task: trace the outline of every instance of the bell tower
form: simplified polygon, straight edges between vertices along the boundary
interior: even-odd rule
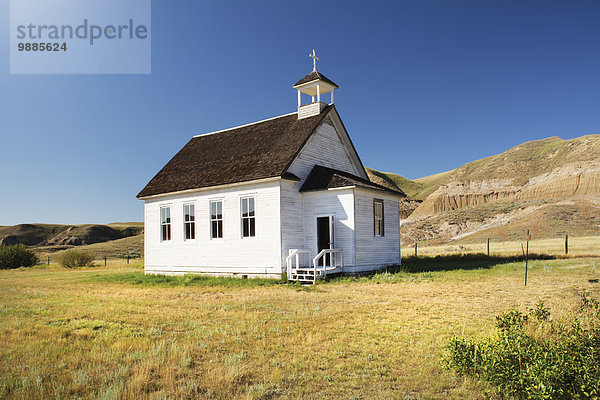
[[[338,86],[322,74],[317,71],[316,63],[319,59],[316,55],[314,48],[309,55],[313,62],[313,71],[294,84],[293,88],[297,90],[298,96],[298,119],[306,118],[312,116],[320,114],[323,109],[328,104],[320,100],[321,96],[330,92],[330,104],[334,103],[334,91]],[[306,104],[302,104],[302,93],[311,97],[311,102]]]

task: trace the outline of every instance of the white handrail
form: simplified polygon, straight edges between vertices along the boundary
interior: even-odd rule
[[[315,281],[317,277],[317,266],[319,258],[321,258],[325,253],[326,249],[322,249],[313,259],[314,277]]]
[[[313,258],[313,266],[315,278],[317,275],[318,265],[318,261],[327,254],[331,255],[330,256],[330,266],[325,265],[325,259],[323,260],[323,264],[322,268],[325,275],[327,270],[328,269],[336,269],[338,266],[343,269],[342,258],[342,254],[343,254],[341,249],[324,249],[319,252],[319,254]],[[339,254],[339,260],[337,255]]]
[[[341,249],[322,249],[312,260],[313,277],[316,279],[320,271],[323,276],[327,274],[327,271],[341,269],[343,272],[343,253]],[[298,270],[301,270],[300,274],[305,274],[306,268],[310,268],[310,255],[311,251],[306,249],[288,249],[289,254],[285,257],[288,279],[290,280],[294,280],[293,275],[299,273]],[[300,256],[304,254],[309,255],[308,259],[303,259],[302,263],[308,261],[307,265],[303,266],[299,265],[301,260]],[[323,260],[323,265],[319,266],[319,260]]]
[[[298,269],[300,266],[300,254],[306,254],[310,255],[310,250],[304,249],[289,249],[289,253],[286,258],[286,262],[288,278],[291,278],[294,268],[293,263],[295,260],[295,269]]]
[[[292,258],[296,257],[296,262],[298,263],[297,259],[299,250],[297,249],[289,249],[289,254],[286,258],[287,274],[288,279],[292,278],[291,277],[292,271],[292,266],[291,264]]]

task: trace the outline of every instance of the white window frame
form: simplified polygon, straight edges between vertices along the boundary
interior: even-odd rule
[[[384,203],[384,199],[373,199],[373,217],[374,237],[385,237],[385,226]],[[381,209],[380,218],[377,217],[377,205],[381,205]]]
[[[256,195],[245,195],[240,197],[240,218],[241,226],[240,224],[241,231],[241,235],[242,239],[248,239],[256,237]],[[253,219],[254,230],[253,235],[244,236],[244,224],[246,220],[251,221]],[[252,199],[253,207],[253,215],[244,217],[243,209],[244,209],[243,205],[245,200],[249,201],[248,202],[248,209],[249,211],[250,199]],[[249,222],[248,228],[248,232],[250,233],[252,224],[253,223]],[[250,214],[250,212],[247,213]]]
[[[172,228],[171,209],[171,205],[160,206],[160,242],[170,242],[172,239]],[[163,210],[168,210],[168,215],[167,219],[163,218]],[[164,232],[165,234],[164,228],[167,227],[168,237],[165,237]]]
[[[209,236],[211,240],[222,240],[224,236],[223,232],[224,224],[224,199],[213,199],[209,201]],[[212,203],[221,203],[221,218],[213,218],[212,209]],[[213,238],[213,222],[217,222],[217,236]],[[218,226],[218,222],[221,222],[220,238],[218,235],[219,231]],[[218,214],[215,215],[218,217]]]
[[[196,237],[196,218],[195,220],[196,211],[195,202],[188,202],[183,204],[183,240],[186,242],[191,242],[195,241]],[[186,221],[186,207],[192,207],[192,212],[190,221]],[[192,229],[193,237],[187,238],[187,225],[191,225]]]

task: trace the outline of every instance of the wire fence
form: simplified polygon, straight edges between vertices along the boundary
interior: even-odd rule
[[[432,245],[428,245],[424,243],[418,243],[402,246],[402,257],[417,256],[430,256],[461,254],[486,254],[490,256],[517,256],[522,254],[524,244],[529,243],[529,253],[557,257],[600,257],[600,236],[576,237],[570,237],[566,234],[564,237],[548,239],[529,239],[525,236],[522,240],[502,241],[496,241],[492,239],[485,239],[481,242],[454,244]]]
[[[98,266],[130,265],[136,264],[143,260],[143,257],[136,255],[129,255],[125,256],[95,256],[93,261],[93,265]],[[58,260],[59,256],[55,254],[45,254],[39,256],[39,264],[48,265],[57,265],[59,264]]]
[[[572,237],[566,235],[562,238],[521,240],[505,241],[499,241],[488,238],[480,242],[454,244],[450,243],[439,245],[434,245],[418,242],[413,244],[402,246],[402,257],[421,256],[428,257],[467,254],[486,254],[490,256],[500,256],[515,257],[523,254],[525,244],[528,244],[529,253],[560,258],[565,257],[600,257],[600,236]],[[94,265],[98,266],[121,265],[131,265],[144,260],[142,255],[135,253],[133,254],[109,255],[95,255]],[[58,264],[58,254],[54,253],[49,254],[39,254],[40,264],[52,265]]]

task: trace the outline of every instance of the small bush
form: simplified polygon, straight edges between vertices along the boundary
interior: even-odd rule
[[[591,299],[588,292],[580,292],[580,308],[571,321],[566,324],[560,324],[550,320],[550,311],[540,302],[526,314],[513,309],[497,317],[498,336],[480,340],[473,340],[455,337],[449,343],[443,361],[445,367],[461,375],[468,375],[495,385],[499,394],[513,396],[519,399],[553,399],[598,398],[600,394],[600,321],[596,306],[597,300]],[[553,334],[547,337],[537,337],[531,333],[544,327]]]
[[[579,311],[582,312],[586,312],[594,316],[600,320],[600,301],[591,297],[589,292],[584,289],[582,291],[576,290],[576,293],[580,300],[580,304]]]
[[[515,309],[511,309],[510,311],[505,312],[500,315],[496,317],[496,327],[501,330],[506,331],[512,328],[517,327],[521,328],[528,320],[528,315],[522,314],[519,310]]]
[[[35,253],[22,244],[18,244],[14,245],[0,245],[0,269],[12,269],[22,267],[30,267],[37,264],[40,261]]]
[[[86,267],[87,266],[93,266],[93,262],[94,258],[91,254],[84,250],[75,249],[71,249],[64,252],[58,256],[58,263],[62,266],[69,269]]]
[[[544,303],[540,300],[533,308],[529,308],[529,316],[533,317],[534,318],[539,322],[541,322],[548,321],[550,317],[550,311],[549,309],[545,307]]]

